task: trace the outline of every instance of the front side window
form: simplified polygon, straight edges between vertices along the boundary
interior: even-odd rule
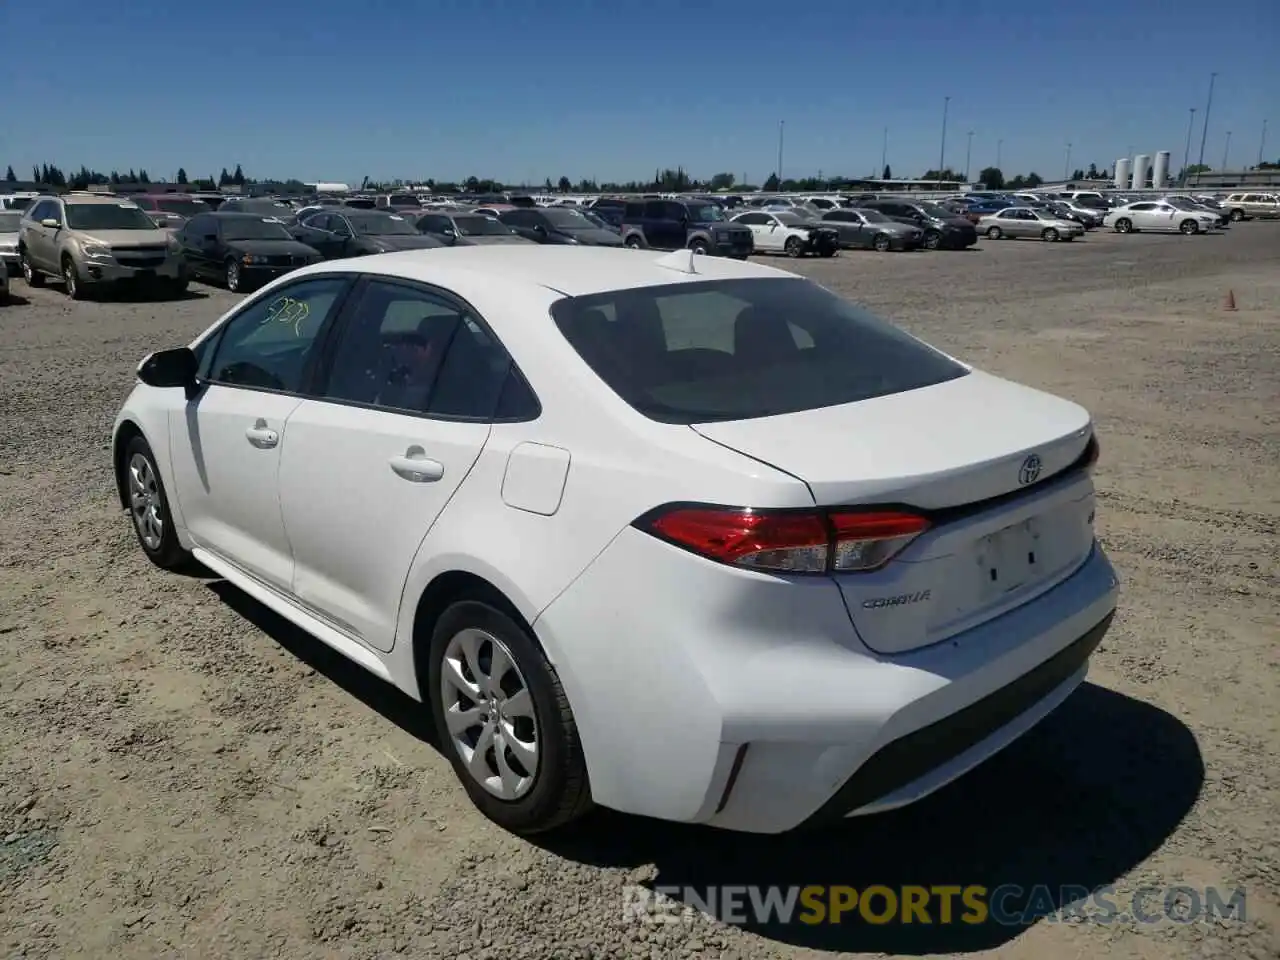
[[[768,279],[716,281],[632,289],[560,300],[550,310],[559,329],[583,359],[610,388],[643,415],[662,422],[689,423],[756,418],[844,404],[926,387],[964,376],[968,369],[886,322],[805,279]]]
[[[207,379],[218,384],[293,393],[302,393],[307,365],[321,329],[348,282],[344,277],[321,277],[300,281],[252,303],[225,324],[211,362]]]

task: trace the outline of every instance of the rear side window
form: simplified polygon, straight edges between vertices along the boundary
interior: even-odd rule
[[[560,300],[550,309],[558,328],[592,370],[618,395],[644,416],[663,422],[688,423],[756,418],[844,404],[938,384],[965,375],[966,368],[925,344],[807,280],[767,278],[648,287]]]

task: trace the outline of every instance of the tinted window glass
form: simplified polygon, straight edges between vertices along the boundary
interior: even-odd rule
[[[281,223],[272,218],[245,217],[226,217],[222,223],[222,237],[227,240],[291,240],[292,236]]]
[[[344,278],[317,278],[292,285],[253,303],[227,323],[212,361],[209,379],[222,384],[294,392],[301,392],[306,364],[324,322],[347,282]]]
[[[511,361],[504,348],[473,318],[464,316],[447,354],[428,406],[429,413],[441,416],[482,419],[492,419],[512,367]]]
[[[415,288],[374,281],[365,288],[342,334],[323,396],[330,399],[375,405],[384,408],[424,414],[445,355],[461,324],[461,314],[454,306]]]
[[[67,203],[66,208],[69,228],[80,230],[156,230],[156,224],[134,204],[114,203]]]
[[[641,288],[560,300],[551,309],[558,328],[593,370],[620,396],[641,413],[658,421],[685,423],[755,418],[853,402],[928,386],[965,375],[965,368],[900,330],[806,280],[770,278]]]

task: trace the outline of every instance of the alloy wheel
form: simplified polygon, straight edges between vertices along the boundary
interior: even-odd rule
[[[519,800],[533,788],[538,771],[540,752],[539,730],[532,697],[526,680],[509,648],[493,634],[477,628],[465,628],[452,637],[445,648],[440,674],[440,692],[448,737],[474,782],[504,802]]]
[[[140,538],[148,550],[155,551],[160,549],[164,533],[163,507],[155,474],[150,461],[141,453],[134,453],[129,462],[128,479],[130,510]]]

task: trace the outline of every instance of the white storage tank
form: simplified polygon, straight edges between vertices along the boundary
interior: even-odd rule
[[[1153,172],[1152,176],[1153,182],[1153,187],[1158,190],[1163,189],[1168,186],[1168,176],[1170,157],[1170,151],[1160,151],[1155,156]]]
[[[1134,156],[1130,190],[1141,190],[1145,188],[1147,176],[1151,160],[1149,155],[1142,154]]]
[[[1115,163],[1114,178],[1114,185],[1117,190],[1126,190],[1130,188],[1130,181],[1132,169],[1132,163],[1131,158],[1119,158]]]

